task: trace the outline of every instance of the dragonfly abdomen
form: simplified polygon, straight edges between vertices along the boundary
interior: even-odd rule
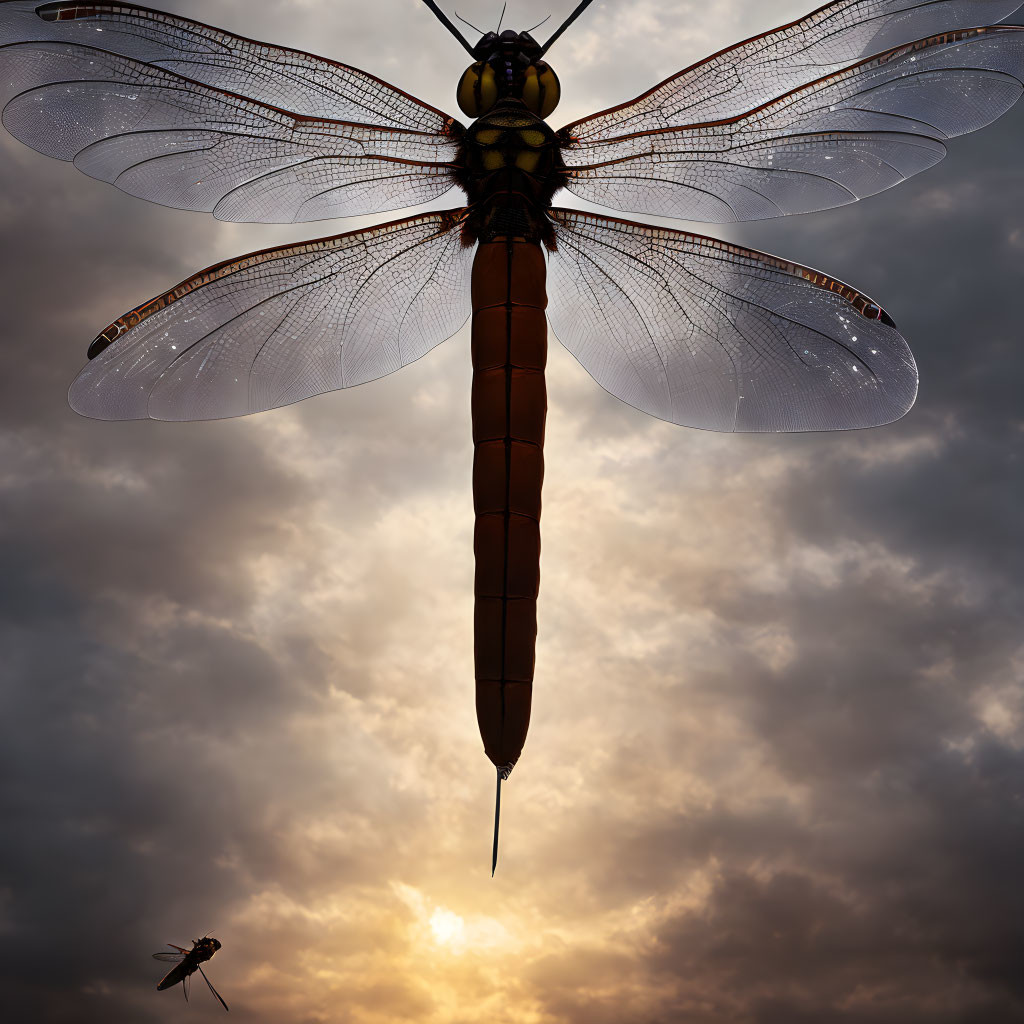
[[[539,587],[540,517],[546,397],[544,374],[547,349],[545,259],[540,244],[520,238],[503,237],[479,244],[472,275],[473,434],[475,447],[473,482],[476,523],[474,546],[476,561],[475,659],[477,716],[485,751],[492,761],[506,776],[520,755],[529,724],[536,635],[536,601]]]

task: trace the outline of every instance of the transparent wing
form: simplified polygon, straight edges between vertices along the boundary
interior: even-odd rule
[[[562,130],[576,138],[592,142],[634,132],[662,129],[735,117],[858,60],[910,42],[950,30],[991,25],[1010,15],[1021,5],[1015,0],[840,0],[822,7],[801,20],[744,41],[676,74],[635,99],[573,123]]]
[[[83,415],[103,419],[197,420],[235,416],[287,405],[318,394],[367,382],[415,361],[458,330],[470,313],[469,284],[474,249],[463,246],[458,223],[463,211],[451,211],[406,219],[364,230],[249,255],[202,272],[116,321],[91,344],[90,361],[69,389],[71,407]]]
[[[846,429],[879,425],[902,417],[915,402],[918,372],[909,349],[890,318],[868,297],[826,275],[772,256],[701,236],[566,210],[553,210],[558,248],[549,259],[549,321],[556,336],[605,390],[642,411],[678,424],[720,431],[798,431]]]
[[[36,0],[0,0],[0,45],[16,43],[59,43],[97,48],[173,72],[182,77],[299,114],[441,133],[451,118],[377,78],[355,68],[303,52],[253,41],[189,19],[125,3],[40,3]]]
[[[79,169],[134,196],[175,208],[208,212],[227,221],[292,222],[368,214],[417,205],[441,195],[455,184],[450,165],[458,149],[449,123],[442,132],[360,124],[296,114],[183,78],[168,70],[83,45],[60,42],[31,42],[0,45],[0,106],[3,124],[18,140],[51,157],[74,162]]]
[[[754,220],[841,206],[893,186],[939,161],[946,153],[942,140],[982,128],[1010,109],[1024,90],[1024,29],[1010,26],[956,31],[891,50],[786,95],[742,117],[683,129],[653,131],[600,142],[575,142],[562,153],[571,173],[566,187],[586,200],[634,212],[719,222]]]
[[[152,954],[153,958],[160,961],[173,962],[180,962],[184,959],[186,954],[182,953],[172,953],[162,952]]]

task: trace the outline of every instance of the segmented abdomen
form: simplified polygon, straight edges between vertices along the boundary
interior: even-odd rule
[[[486,754],[506,775],[520,755],[529,724],[536,637],[536,601],[539,587],[540,517],[546,399],[544,372],[547,351],[545,257],[539,244],[520,239],[500,238],[479,245],[472,272],[472,356],[473,362],[472,413],[475,450],[473,484],[476,525],[474,543],[476,562],[475,656],[477,716]]]

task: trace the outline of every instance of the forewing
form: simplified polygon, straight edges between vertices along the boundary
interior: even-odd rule
[[[558,248],[549,260],[549,319],[553,332],[604,389],[636,408],[673,423],[720,431],[809,431],[868,427],[896,420],[912,407],[918,384],[914,359],[891,319],[867,296],[819,272],[761,253],[706,237],[567,210],[553,210]]]
[[[458,223],[462,210],[405,219],[364,230],[249,255],[202,272],[116,321],[93,342],[90,361],[70,388],[70,404],[82,415],[103,419],[199,420],[235,416],[287,405],[320,393],[368,382],[416,360],[458,330],[470,313],[469,285],[473,250],[462,245]]]
[[[450,117],[363,71],[315,55],[250,40],[196,21],[126,3],[39,3],[34,0],[0,0],[0,45],[15,43],[60,43],[101,49],[171,71],[185,78],[299,114],[442,133]]]
[[[179,209],[210,212],[221,220],[286,223],[367,214],[417,205],[443,194],[455,184],[450,165],[458,147],[451,133],[365,125],[296,114],[182,78],[168,70],[76,43],[36,42],[0,46],[0,107],[4,126],[22,142],[51,157],[74,162],[79,169],[134,196]]]
[[[864,61],[775,100],[741,118],[675,130],[647,132],[600,142],[575,142],[562,153],[569,168],[568,188],[586,200],[634,212],[720,222],[754,220],[839,206],[882,191],[935,164],[946,152],[943,140],[984,127],[1011,107],[1024,90],[1024,29],[1008,26],[958,31],[916,42]]]
[[[672,128],[738,116],[860,59],[926,37],[951,30],[995,24],[1019,8],[1018,0],[841,0],[818,9],[801,20],[744,41],[682,71],[633,100],[574,123],[563,129],[580,140],[592,142],[634,132]]]
[[[182,953],[172,953],[162,952],[152,954],[153,958],[160,961],[171,962],[179,962],[183,960],[186,954]]]

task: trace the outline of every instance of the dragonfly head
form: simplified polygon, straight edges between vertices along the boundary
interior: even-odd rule
[[[556,107],[560,94],[560,86],[554,71],[541,59],[542,47],[529,33],[506,30],[500,33],[487,32],[471,51],[477,61],[464,72],[457,90],[459,107],[469,116],[479,119],[503,99],[521,100],[533,114],[545,119]]]
[[[473,49],[473,56],[480,60],[487,61],[498,55],[506,59],[527,63],[541,56],[541,45],[527,32],[518,33],[509,28],[499,33],[491,31],[485,34]]]

